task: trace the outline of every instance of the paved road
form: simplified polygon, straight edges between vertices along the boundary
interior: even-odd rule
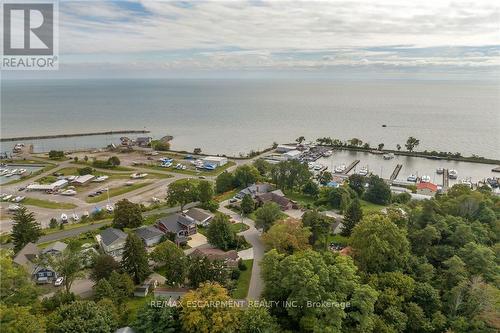
[[[238,214],[224,207],[230,202],[228,200],[220,203],[219,211],[230,216],[234,220],[243,222],[250,228],[240,234],[244,236],[247,242],[251,244],[253,248],[253,258],[254,258],[251,278],[248,292],[247,299],[257,300],[260,299],[264,285],[261,275],[261,269],[260,264],[265,253],[264,246],[261,240],[261,232],[255,228],[255,224],[254,221],[248,218],[243,218]]]

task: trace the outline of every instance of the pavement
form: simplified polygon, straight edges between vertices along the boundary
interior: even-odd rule
[[[250,283],[248,292],[247,299],[257,300],[260,299],[264,286],[264,282],[261,276],[261,268],[260,264],[264,256],[265,251],[264,246],[261,240],[261,231],[256,229],[254,221],[248,218],[243,217],[229,209],[224,207],[229,204],[229,200],[221,202],[219,207],[219,211],[231,217],[233,220],[244,223],[250,228],[240,233],[239,234],[244,236],[245,240],[252,245],[253,259],[254,259]]]
[[[71,292],[83,298],[89,298],[93,295],[93,291],[94,281],[88,278],[83,278],[81,279],[76,279],[73,283],[70,289]],[[55,293],[55,290],[54,292],[50,292],[40,296],[40,298],[48,298],[52,297]],[[64,286],[59,286],[61,287],[55,287],[53,288],[58,288],[58,290],[64,290]]]
[[[196,248],[201,246],[202,245],[207,244],[207,238],[203,235],[201,233],[197,233],[195,234],[190,236],[190,239],[187,244],[192,248]]]

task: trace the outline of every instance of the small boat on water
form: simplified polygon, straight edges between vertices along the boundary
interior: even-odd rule
[[[444,168],[440,167],[436,169],[436,173],[439,174],[443,174],[444,172]]]
[[[394,158],[395,157],[394,153],[387,153],[389,154],[384,154],[383,157],[385,160],[390,160]]]
[[[323,167],[323,165],[319,164],[315,164],[313,168],[315,171],[320,171]]]
[[[362,167],[358,172],[357,170],[357,174],[363,176],[367,176],[368,174],[368,168],[366,167]]]
[[[68,221],[68,217],[67,215],[63,213],[60,218],[61,218],[61,222],[63,223],[67,223]]]
[[[425,183],[429,183],[431,181],[431,177],[427,175],[423,175],[421,178],[421,182]]]
[[[458,176],[458,172],[454,169],[450,169],[448,173],[449,178],[452,179],[457,179]]]
[[[417,180],[417,176],[413,174],[412,174],[407,177],[407,181],[412,182],[416,182]]]
[[[347,165],[343,164],[342,165],[335,167],[334,172],[337,173],[342,173],[346,170],[346,166]]]
[[[324,152],[323,151],[323,155],[324,157],[328,157],[332,156],[333,152],[332,150],[328,150]]]

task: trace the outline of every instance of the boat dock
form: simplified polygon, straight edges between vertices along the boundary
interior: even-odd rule
[[[128,134],[140,134],[151,133],[147,130],[119,130],[117,131],[91,132],[85,133],[80,133],[60,134],[54,135],[34,136],[18,137],[14,137],[0,138],[0,142],[17,141],[24,141],[44,139],[66,138],[71,137],[91,136],[104,135]]]
[[[343,174],[348,174],[360,161],[361,160],[356,160],[354,161],[344,170]]]
[[[449,171],[446,167],[443,171],[443,183],[442,181],[443,186],[443,190],[446,191],[448,189],[449,185]]]
[[[397,164],[390,177],[391,182],[392,181],[396,179],[398,175],[401,170],[403,165],[401,164]]]

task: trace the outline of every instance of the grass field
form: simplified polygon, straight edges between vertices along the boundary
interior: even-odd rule
[[[235,299],[242,299],[246,298],[247,295],[251,277],[253,265],[253,259],[249,259],[247,260],[243,260],[243,262],[247,269],[241,272],[240,276],[237,282],[236,288],[235,289],[232,293],[232,297]]]
[[[196,169],[188,169],[184,170],[176,169],[172,167],[168,168],[164,168],[157,165],[147,165],[143,167],[148,168],[154,170],[158,170],[171,172],[189,175],[198,176],[214,176],[218,175],[227,169],[235,165],[235,162],[229,161],[225,166],[219,167],[214,170],[209,170],[211,171],[206,170]],[[173,160],[173,166],[179,163],[183,164],[186,160]]]
[[[245,231],[249,229],[249,228],[250,227],[243,223],[233,223],[235,224],[231,224],[231,229],[235,232],[237,233]]]
[[[43,208],[56,209],[72,209],[77,207],[77,206],[71,203],[58,202],[47,200],[32,198],[25,198],[22,202],[23,205],[34,206]]]
[[[234,189],[221,194],[220,194],[214,197],[215,200],[220,203],[220,202],[231,199],[232,198],[237,194],[239,190],[238,189]]]
[[[285,194],[287,198],[288,198],[293,201],[295,201],[301,206],[313,205],[315,201],[315,198],[311,196],[296,192],[292,192],[288,191]]]
[[[378,212],[386,206],[374,204],[366,201],[365,200],[361,200],[361,207],[364,213],[367,213]]]
[[[143,182],[145,183],[140,183],[134,184],[130,186],[124,186],[112,188],[109,189],[109,196],[110,198],[116,196],[124,194],[135,190],[146,186],[152,184],[152,182]],[[84,200],[89,203],[94,203],[102,201],[107,199],[108,195],[107,193],[104,193],[94,197],[88,197]]]

